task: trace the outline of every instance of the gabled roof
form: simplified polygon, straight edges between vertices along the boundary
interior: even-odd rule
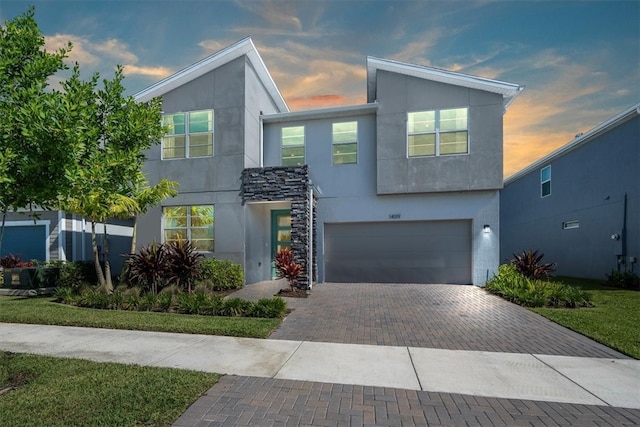
[[[583,134],[579,134],[571,141],[528,166],[512,175],[504,181],[505,185],[510,183],[531,172],[540,168],[544,165],[546,165],[555,159],[591,141],[597,137],[607,132],[633,118],[640,115],[640,103],[638,103],[615,115]]]
[[[368,102],[372,102],[376,100],[376,96],[377,70],[387,71],[443,83],[499,94],[503,96],[503,104],[505,110],[523,89],[524,91],[524,86],[512,83],[478,77],[460,73],[448,71],[431,67],[423,66],[369,56],[367,59],[367,96]]]
[[[246,55],[261,81],[280,111],[287,112],[289,111],[288,107],[265,65],[250,37],[247,37],[221,50],[162,80],[135,94],[134,97],[138,102],[144,102],[156,97],[160,96],[213,70],[242,56]]]

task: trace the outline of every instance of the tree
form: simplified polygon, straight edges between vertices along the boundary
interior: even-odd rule
[[[56,73],[67,68],[63,62],[71,48],[71,44],[54,52],[44,51],[44,38],[34,18],[35,11],[32,6],[28,11],[12,20],[7,21],[0,29],[0,210],[2,217],[0,228],[0,249],[7,211],[37,206],[46,209],[52,207],[61,192],[65,192],[70,186],[68,170],[73,168],[78,148],[76,139],[70,138],[64,126],[71,118],[65,116],[65,101],[62,92],[48,88],[48,81]]]
[[[123,68],[118,65],[113,80],[103,80],[103,89],[97,89],[98,73],[89,82],[80,80],[78,66],[76,66],[70,79],[63,84],[70,108],[80,109],[86,118],[83,132],[75,134],[84,148],[71,177],[71,192],[59,198],[59,207],[63,210],[83,216],[91,222],[93,255],[99,283],[108,293],[112,291],[108,238],[106,223],[109,218],[130,216],[143,212],[163,198],[174,194],[176,184],[164,181],[153,187],[149,187],[141,171],[145,159],[143,151],[158,143],[165,132],[161,124],[160,99],[155,99],[145,103],[136,103],[132,97],[124,97]],[[104,223],[104,272],[100,264],[96,233],[97,223]]]
[[[117,205],[113,207],[114,216],[121,218],[134,218],[132,241],[130,252],[132,254],[136,253],[137,226],[137,216],[146,212],[151,207],[156,205],[161,201],[167,198],[176,196],[178,183],[174,181],[163,179],[153,187],[149,186],[147,180],[141,173],[139,177],[139,182],[136,189],[132,195],[132,197],[136,203],[132,206],[127,204]]]

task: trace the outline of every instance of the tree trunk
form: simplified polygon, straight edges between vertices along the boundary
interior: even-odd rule
[[[105,270],[106,288],[107,293],[110,294],[113,292],[113,285],[112,281],[110,264],[109,257],[109,242],[107,228],[107,224],[105,220],[104,225],[104,235],[103,244],[104,248],[103,249]]]
[[[98,248],[95,228],[96,224],[92,219],[91,224],[91,232],[92,234],[91,239],[92,243],[92,247],[94,258],[95,267],[99,286],[106,287],[106,283],[102,268],[100,264]]]
[[[136,250],[136,242],[137,220],[137,216],[134,220],[132,235],[132,240],[131,245],[130,254],[135,254]]]

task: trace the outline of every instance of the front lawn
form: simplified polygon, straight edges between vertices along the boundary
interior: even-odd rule
[[[282,320],[277,318],[270,319],[258,318],[204,316],[149,312],[139,312],[115,310],[104,310],[83,308],[55,303],[50,297],[30,298],[8,297],[0,297],[0,322],[56,325],[154,331],[259,338],[266,338],[275,329],[279,326]]]
[[[0,396],[0,423],[4,426],[111,426],[167,426],[177,419],[186,409],[219,379],[219,375],[184,370],[105,363],[31,355],[0,352],[0,390],[5,390]]]
[[[609,288],[602,285],[603,281],[562,277],[557,277],[553,279],[569,285],[578,286],[590,293],[593,307],[589,308],[531,308],[531,310],[557,323],[571,329],[632,357],[640,360],[640,292],[636,291],[614,288]]]

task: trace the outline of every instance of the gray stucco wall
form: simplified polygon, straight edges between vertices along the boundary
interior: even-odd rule
[[[377,128],[377,193],[385,194],[499,189],[502,188],[503,153],[503,96],[485,92],[426,80],[400,74],[377,70],[377,100],[379,104]],[[455,108],[468,107],[469,154],[407,158],[407,112]]]
[[[466,219],[472,222],[472,254],[473,284],[483,285],[488,277],[494,274],[499,264],[499,197],[498,190],[386,195],[378,195],[376,184],[377,174],[376,161],[376,114],[308,120],[291,121],[284,123],[265,123],[264,135],[265,166],[280,165],[280,136],[282,127],[304,125],[306,150],[305,155],[312,181],[318,190],[317,217],[317,241],[318,281],[324,282],[324,223],[394,221],[389,218],[389,214],[401,214],[400,221],[411,221],[457,219]],[[358,120],[358,163],[350,165],[332,165],[331,142],[332,122]],[[490,224],[492,231],[485,235],[482,230],[484,224]]]
[[[502,227],[501,260],[503,261],[514,253],[529,249],[542,251],[547,262],[557,262],[557,274],[578,277],[605,279],[605,274],[618,267],[616,255],[622,251],[622,241],[611,240],[611,234],[622,234],[625,192],[627,196],[627,268],[631,268],[628,257],[640,257],[640,181],[638,173],[640,169],[640,118],[636,117],[542,166],[551,165],[551,196],[540,198],[540,168],[533,171],[506,185],[501,196],[501,219]],[[562,222],[579,220],[579,228],[563,230]],[[640,270],[637,263],[633,267],[636,273]]]
[[[145,168],[150,184],[156,184],[162,177],[179,182],[179,196],[162,201],[162,206],[172,206],[214,204],[215,208],[215,251],[212,255],[242,263],[244,259],[244,218],[239,196],[240,183],[239,179],[245,163],[244,144],[245,93],[245,57],[240,57],[168,93],[163,96],[163,112],[166,114],[207,109],[214,109],[214,157],[161,160],[161,145],[153,146],[147,153]],[[138,246],[162,241],[162,208],[157,207],[140,216],[138,223]]]
[[[277,107],[245,56],[242,56],[168,93],[163,96],[163,113],[168,113],[209,109],[214,109],[214,157],[186,159],[161,160],[161,146],[157,145],[147,152],[145,170],[151,184],[157,183],[162,177],[179,182],[179,195],[162,202],[161,206],[172,206],[214,204],[215,210],[215,252],[205,255],[228,259],[245,264],[245,211],[240,198],[241,174],[245,167],[254,167],[260,165],[260,114],[277,112]],[[138,246],[162,241],[162,207],[157,207],[140,216],[138,223]]]

